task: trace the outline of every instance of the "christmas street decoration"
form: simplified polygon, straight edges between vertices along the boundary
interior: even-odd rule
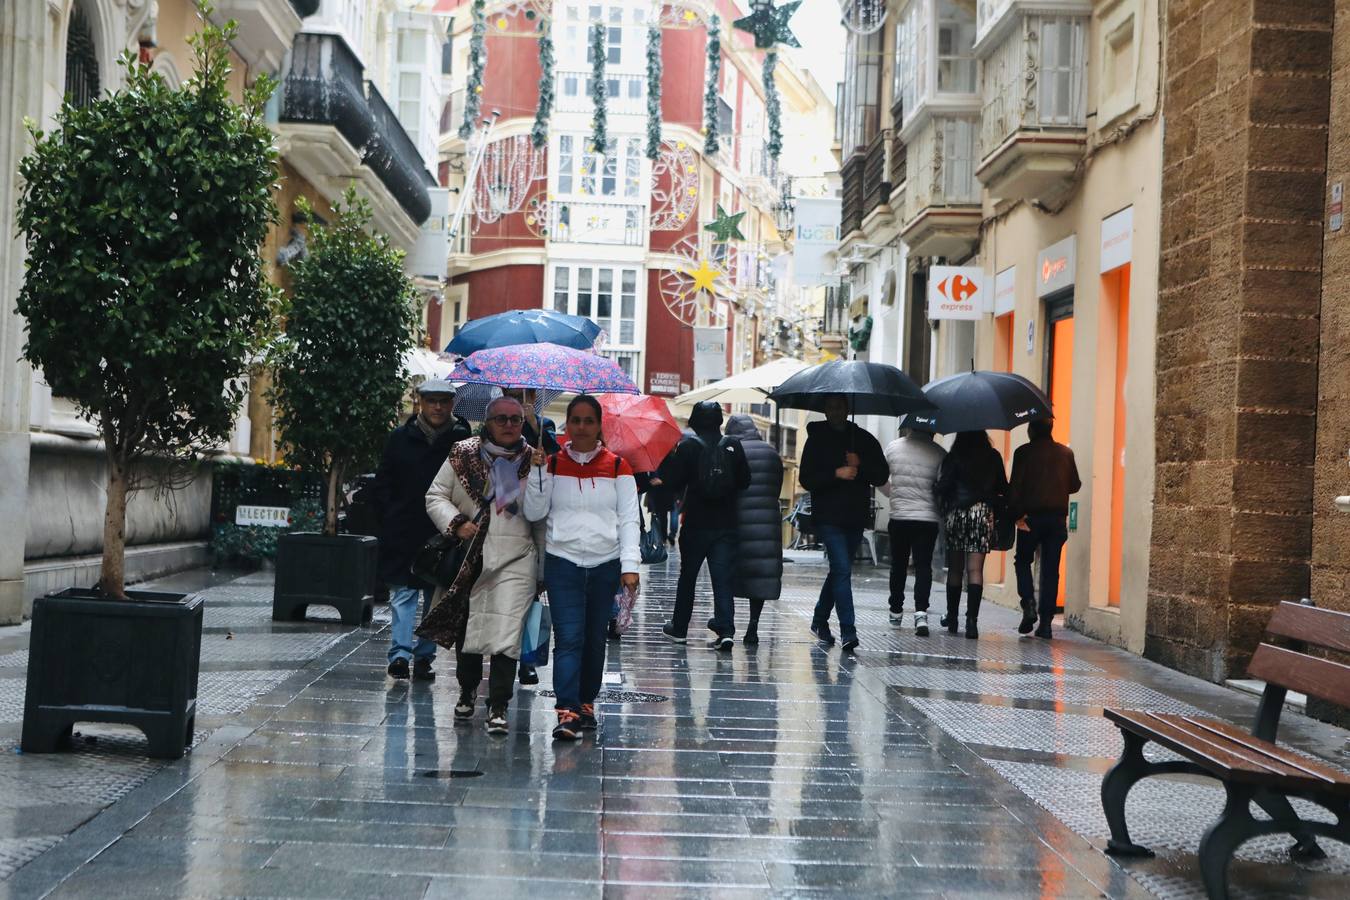
[[[658,160],[661,150],[661,96],[662,60],[662,30],[659,24],[648,27],[646,52],[647,80],[647,132],[646,157],[654,162]]]
[[[713,243],[708,236],[691,235],[676,242],[670,251],[674,259],[671,266],[660,271],[657,284],[661,299],[670,313],[679,321],[688,325],[698,324],[699,311],[711,309],[714,296],[729,296],[732,292],[731,280],[728,274],[736,270],[740,255],[733,245]]]
[[[690,270],[683,270],[684,274],[690,278],[692,283],[692,289],[696,291],[705,291],[712,294],[715,290],[715,282],[726,274],[720,270],[711,266],[707,259],[700,259],[698,268]]]
[[[779,7],[773,7],[771,0],[752,0],[752,13],[734,21],[734,27],[752,34],[755,39],[755,46],[759,49],[771,49],[780,44],[792,47],[800,47],[801,45],[789,27],[789,21],[803,0],[794,0]]]
[[[716,241],[724,243],[734,240],[745,240],[744,236],[739,229],[740,220],[745,216],[745,211],[729,215],[718,203],[714,221],[704,226],[703,230],[712,233]]]
[[[874,34],[882,28],[886,21],[888,13],[886,0],[850,0],[842,11],[841,22],[850,32],[862,36]]]
[[[554,100],[554,54],[551,25],[548,21],[542,21],[539,27],[539,59],[541,75],[538,106],[531,134],[533,146],[538,149],[545,148],[548,138],[548,126]]]
[[[524,18],[530,21],[546,21],[550,19],[552,12],[552,0],[489,0],[486,5],[486,12],[502,17],[513,18],[523,14]]]
[[[718,94],[720,82],[721,62],[720,55],[720,33],[721,19],[714,14],[710,19],[707,40],[707,79],[704,102],[705,155],[711,156],[717,154],[720,149],[718,130]]]
[[[467,76],[464,112],[464,117],[458,132],[459,137],[466,140],[473,134],[481,111],[481,96],[483,89],[483,74],[486,60],[485,37],[486,31],[485,0],[474,0],[472,11],[472,28],[469,55],[469,71]]]
[[[767,152],[775,162],[780,157],[782,149],[781,110],[781,100],[777,90],[774,76],[777,60],[777,50],[769,50],[765,56],[762,73],[768,128]]]
[[[682,230],[697,207],[698,187],[698,162],[694,149],[684,141],[662,142],[660,155],[652,167],[651,205],[650,229],[654,231]],[[667,185],[663,187],[663,179],[667,181]]]
[[[605,75],[605,66],[607,51],[605,40],[605,26],[596,23],[591,30],[590,48],[592,61],[591,92],[594,108],[592,124],[592,144],[597,154],[605,154],[609,141],[607,127],[607,91]]]
[[[663,0],[653,0],[653,4],[650,19],[665,28],[693,29],[703,24],[702,13],[697,7],[681,5],[680,0],[671,0],[667,2]]]
[[[537,193],[536,183],[546,179],[545,152],[533,146],[530,135],[520,134],[494,141],[485,147],[474,184],[473,207],[476,218],[475,232],[479,226],[496,222],[504,215],[520,212],[532,196]]]

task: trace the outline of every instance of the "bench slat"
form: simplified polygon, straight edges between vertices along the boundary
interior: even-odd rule
[[[1218,739],[1186,732],[1157,714],[1139,711],[1105,710],[1106,716],[1119,724],[1128,724],[1158,743],[1176,751],[1227,777],[1240,777],[1243,781],[1281,776],[1283,772],[1278,772],[1264,762],[1250,759],[1233,753]]]
[[[1350,652],[1350,613],[1318,608],[1284,600],[1278,605],[1266,629],[1269,633],[1301,641],[1311,645]]]
[[[1267,752],[1252,754],[1243,747],[1228,740],[1216,730],[1196,730],[1196,723],[1227,726],[1216,720],[1191,720],[1175,715],[1109,709],[1104,711],[1107,718],[1128,729],[1144,735],[1162,746],[1179,753],[1226,780],[1258,784],[1280,783],[1289,786],[1350,795],[1350,780],[1329,781],[1307,774],[1299,769],[1271,756]]]
[[[1258,647],[1248,668],[1249,674],[1268,682],[1343,706],[1350,706],[1350,666],[1263,643]]]
[[[1271,758],[1305,773],[1310,777],[1326,782],[1330,785],[1350,782],[1350,777],[1324,764],[1293,753],[1283,748],[1260,739],[1226,722],[1218,720],[1183,717],[1186,721],[1199,728],[1217,733],[1254,753]]]

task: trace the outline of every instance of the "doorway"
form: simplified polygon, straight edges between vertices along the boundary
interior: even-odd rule
[[[1047,341],[1046,346],[1046,370],[1047,392],[1054,412],[1053,439],[1068,446],[1070,439],[1074,338],[1073,297],[1072,291],[1046,300]],[[1068,553],[1061,554],[1057,604],[1062,613],[1066,592],[1066,575]]]

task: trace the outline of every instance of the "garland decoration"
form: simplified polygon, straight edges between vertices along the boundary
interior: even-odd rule
[[[709,20],[707,46],[707,81],[704,102],[704,127],[705,139],[704,154],[709,156],[717,154],[720,149],[718,130],[718,94],[720,82],[721,61],[720,56],[720,17],[714,14]]]
[[[594,105],[594,111],[592,123],[592,142],[596,156],[603,156],[610,141],[607,129],[607,92],[605,74],[606,53],[605,28],[600,23],[592,26],[590,47],[592,60],[591,94]]]
[[[777,61],[777,51],[771,48],[765,55],[762,73],[768,128],[767,152],[775,162],[779,159],[782,149],[781,113],[781,99],[776,87],[774,74]]]
[[[549,121],[554,102],[554,51],[550,21],[544,20],[539,23],[539,60],[541,76],[538,107],[531,133],[531,139],[535,149],[542,149],[547,145]]]
[[[662,30],[659,23],[648,28],[646,52],[647,76],[647,132],[646,157],[653,162],[657,161],[661,152],[661,83],[663,67],[662,62]]]
[[[458,131],[459,138],[467,140],[474,131],[481,111],[481,96],[483,89],[483,75],[486,61],[485,38],[486,33],[485,0],[474,0],[472,10],[472,28],[469,53],[469,69],[466,85],[466,94],[463,120]]]

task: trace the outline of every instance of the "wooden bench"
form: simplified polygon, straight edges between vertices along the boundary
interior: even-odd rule
[[[1130,840],[1125,817],[1126,796],[1137,781],[1153,775],[1182,773],[1217,778],[1226,790],[1226,802],[1220,817],[1202,836],[1198,853],[1203,881],[1210,900],[1227,900],[1227,865],[1238,846],[1259,835],[1289,833],[1296,841],[1289,849],[1293,858],[1316,859],[1326,856],[1314,838],[1319,834],[1350,844],[1350,775],[1273,743],[1288,689],[1350,707],[1350,666],[1302,653],[1307,644],[1350,653],[1350,614],[1316,608],[1306,603],[1280,603],[1267,627],[1267,633],[1291,640],[1289,648],[1260,643],[1249,667],[1250,674],[1267,682],[1250,734],[1225,722],[1193,716],[1110,709],[1104,715],[1121,729],[1124,745],[1123,754],[1101,783],[1102,805],[1112,834],[1106,852],[1123,856],[1153,856],[1152,852]],[[1301,798],[1322,806],[1335,815],[1336,823],[1299,819],[1288,798]],[[1143,748],[1150,740],[1186,758],[1153,763],[1144,757]],[[1253,802],[1271,818],[1258,820],[1251,813]]]

